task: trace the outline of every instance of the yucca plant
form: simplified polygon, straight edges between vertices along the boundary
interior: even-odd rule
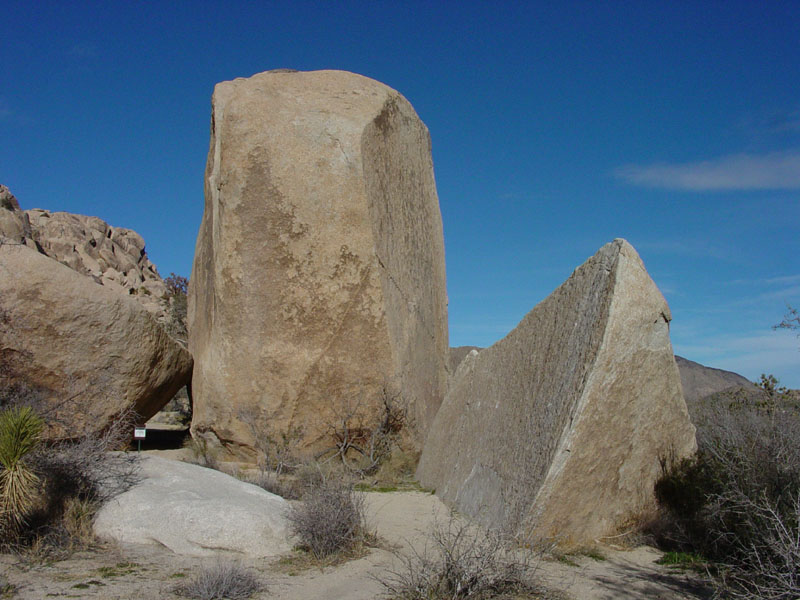
[[[25,525],[25,516],[32,508],[36,498],[36,490],[39,479],[25,461],[25,457],[38,446],[44,422],[30,407],[11,407],[0,412],[0,527],[12,533],[18,532]]]

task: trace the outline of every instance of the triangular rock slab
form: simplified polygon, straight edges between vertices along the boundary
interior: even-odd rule
[[[659,457],[688,455],[695,450],[695,431],[689,419],[669,337],[670,309],[632,246],[620,238],[604,246],[544,301],[537,305],[507,337],[479,353],[471,353],[461,364],[427,437],[417,474],[423,486],[433,488],[443,500],[484,523],[530,539],[557,541],[563,548],[600,542],[654,506],[653,485],[660,473]]]

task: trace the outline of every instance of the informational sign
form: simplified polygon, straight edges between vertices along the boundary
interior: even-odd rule
[[[137,439],[144,439],[146,436],[146,428],[144,427],[135,427],[134,432],[134,438]]]

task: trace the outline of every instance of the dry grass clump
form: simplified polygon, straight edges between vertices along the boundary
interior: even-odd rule
[[[234,562],[219,562],[212,566],[204,568],[197,574],[187,581],[183,582],[173,589],[176,594],[183,597],[199,600],[243,600],[249,598],[255,593],[266,590],[266,584],[249,570]]]
[[[282,497],[289,500],[296,500],[302,498],[302,491],[297,480],[279,476],[273,473],[260,471],[259,472],[245,476],[242,481],[258,486],[268,492]]]
[[[0,598],[11,598],[15,595],[16,591],[16,587],[9,583],[5,576],[0,575]]]
[[[744,402],[738,398],[695,408],[695,421],[698,428],[698,454],[677,464],[665,464],[665,474],[656,487],[656,494],[666,514],[667,523],[660,526],[659,533],[662,543],[669,549],[697,553],[709,560],[719,594],[724,597],[778,600],[800,597],[800,443],[800,416],[795,407],[782,403],[780,394],[769,394],[763,402]]]
[[[497,532],[489,531],[451,517],[446,523],[436,522],[422,551],[412,550],[410,554],[397,554],[401,566],[378,579],[386,590],[385,597],[395,600],[457,600],[468,599],[483,600],[504,598],[511,599],[553,597],[543,587],[535,583],[535,571],[540,556],[532,554],[527,550],[513,550],[510,541]]]
[[[369,541],[370,537],[366,523],[364,497],[347,484],[330,480],[311,486],[303,497],[303,502],[292,507],[288,516],[293,534],[299,538],[301,548],[308,551],[317,559],[324,559],[334,554],[346,552]]]

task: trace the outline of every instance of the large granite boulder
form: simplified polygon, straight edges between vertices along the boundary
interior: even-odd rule
[[[633,248],[623,240],[614,240],[576,270],[570,278],[529,313],[511,333],[491,347],[469,354],[461,363],[429,433],[417,472],[420,482],[449,503],[486,524],[537,539],[555,540],[565,547],[595,543],[654,506],[653,485],[660,473],[659,457],[689,455],[695,448],[694,428],[689,419],[669,338],[670,310]]]
[[[355,74],[335,71],[299,72],[279,71],[217,84],[213,95],[211,137],[205,180],[205,210],[198,237],[189,293],[190,350],[195,358],[192,431],[245,456],[254,439],[238,415],[256,414],[274,435],[300,430],[305,451],[329,445],[331,426],[361,433],[376,423],[385,389],[402,403],[412,430],[422,436],[436,413],[447,385],[448,331],[442,227],[433,173],[429,133],[406,99],[385,85]]]
[[[193,556],[212,556],[221,551],[235,552],[249,557],[260,558],[276,556],[291,550],[287,517],[289,506],[287,500],[216,470],[149,455],[141,460],[141,481],[132,488],[109,501],[101,508],[94,522],[94,531],[99,537],[129,543],[162,545],[177,554]]]
[[[172,339],[148,312],[132,298],[103,286],[29,247],[14,243],[1,243],[0,248],[0,368],[1,386],[24,385],[39,393],[53,437],[72,437],[91,431],[101,431],[124,410],[133,409],[143,421],[151,417],[191,379],[192,359],[188,351]]]

